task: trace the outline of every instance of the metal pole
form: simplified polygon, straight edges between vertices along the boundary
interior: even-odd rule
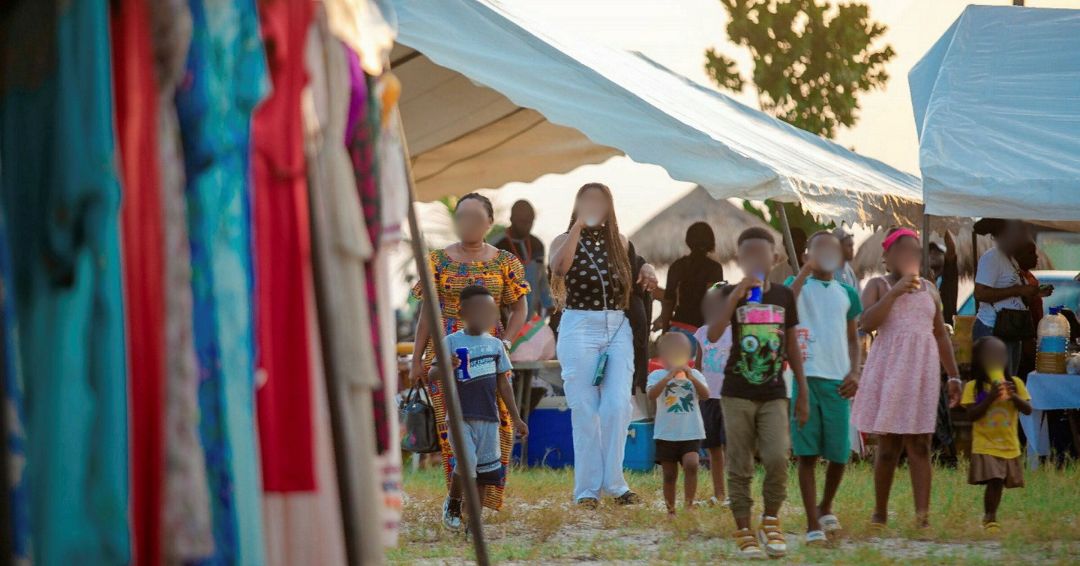
[[[427,316],[437,359],[447,362],[452,358],[445,341],[445,333],[435,285],[428,263],[428,250],[417,219],[415,208],[416,191],[409,152],[404,130],[399,118],[399,132],[405,159],[409,192],[408,207],[408,219],[411,235],[411,243],[418,274],[422,287],[425,306],[422,310]],[[482,509],[475,478],[468,474],[458,474],[458,480],[463,483],[464,496],[468,512],[468,518],[477,564],[483,566],[490,564],[483,532],[481,517]],[[439,377],[451,438],[455,446],[466,446],[458,392],[453,379],[448,371],[440,371]],[[422,344],[412,355],[422,355]],[[458,453],[459,458],[473,456]]]
[[[795,250],[788,218],[784,205],[778,201],[775,206],[778,208],[782,226],[784,240],[790,264],[793,270],[793,274],[797,275],[800,271],[800,263]]]
[[[922,235],[922,265],[923,277],[930,279],[931,274],[929,259],[930,231],[930,215],[923,213]]]

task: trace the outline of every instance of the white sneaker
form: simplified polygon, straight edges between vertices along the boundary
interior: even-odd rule
[[[786,540],[780,526],[780,520],[776,517],[762,516],[761,521],[757,533],[758,541],[770,558],[779,558],[785,556],[787,551]]]
[[[828,539],[825,532],[821,530],[814,530],[806,533],[805,540],[806,545],[814,547],[827,545]]]
[[[459,531],[463,528],[462,518],[460,512],[452,513],[450,509],[450,499],[448,496],[444,501],[442,517],[442,522],[445,528],[452,531]]]
[[[842,531],[842,527],[837,517],[833,514],[828,514],[819,517],[819,523],[823,531],[828,535],[832,535]]]

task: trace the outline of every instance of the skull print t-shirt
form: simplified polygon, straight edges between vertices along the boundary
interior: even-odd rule
[[[721,393],[723,397],[731,397],[762,401],[786,398],[787,394],[785,382],[782,377],[786,360],[786,333],[799,323],[794,293],[787,287],[773,283],[762,295],[761,303],[749,303],[744,299],[740,301],[731,321],[732,345]],[[730,293],[735,286],[727,286],[722,292]]]

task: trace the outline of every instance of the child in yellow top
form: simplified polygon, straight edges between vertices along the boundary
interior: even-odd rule
[[[1006,345],[999,339],[991,336],[978,339],[973,346],[972,380],[965,385],[961,401],[972,424],[972,451],[968,482],[973,485],[985,485],[983,527],[989,531],[997,531],[1000,527],[996,520],[996,514],[1004,488],[1021,488],[1024,484],[1020,444],[1017,431],[1018,413],[1031,414],[1030,396],[1023,382],[1014,376],[1006,380],[1002,368],[1006,367],[1008,358]]]

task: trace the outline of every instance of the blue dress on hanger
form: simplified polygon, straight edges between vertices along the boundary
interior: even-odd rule
[[[0,35],[4,60],[19,62],[5,72],[4,92],[0,93],[0,200],[7,215],[11,260],[11,279],[20,331],[18,352],[25,383],[26,480],[30,482],[30,519],[34,562],[43,565],[120,565],[130,562],[128,522],[127,390],[118,216],[120,199],[113,129],[108,4],[105,0],[85,0],[78,2],[20,2],[5,17]]]
[[[205,450],[214,526],[215,554],[203,564],[259,565],[265,563],[262,533],[261,478],[257,440],[255,432],[252,249],[250,222],[251,184],[249,166],[251,112],[269,91],[269,82],[255,5],[252,0],[189,0],[194,30],[188,56],[188,77],[176,94],[184,146],[191,253],[195,340],[201,380],[199,395],[201,414],[200,432]]]

